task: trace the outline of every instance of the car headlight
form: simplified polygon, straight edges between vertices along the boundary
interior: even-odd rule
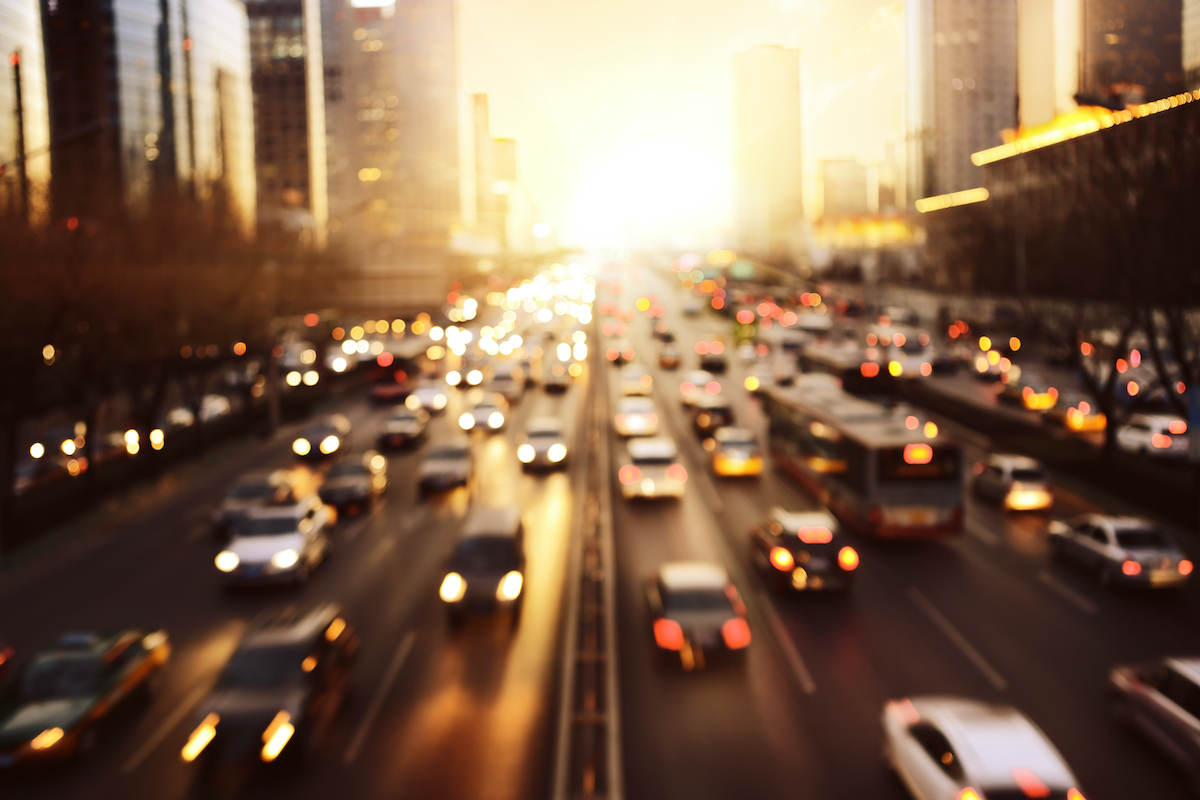
[[[193,762],[215,737],[216,727],[220,720],[219,715],[210,712],[192,733],[180,754],[185,762]]]
[[[297,455],[304,456],[308,454],[311,450],[311,444],[306,438],[298,438],[293,442],[292,449]]]
[[[473,415],[469,413],[463,413],[459,418],[459,425],[464,430],[471,430],[475,425],[475,420]]]
[[[262,735],[264,745],[261,751],[261,759],[265,762],[271,762],[280,754],[295,732],[295,728],[290,721],[290,713],[281,710],[273,719]]]
[[[487,421],[489,426],[493,429],[498,429],[504,424],[505,418],[501,412],[496,411],[490,414]]]
[[[431,406],[436,410],[440,410],[446,407],[447,402],[447,398],[444,394],[438,393],[432,398]]]
[[[467,588],[466,581],[457,572],[450,572],[445,576],[439,590],[439,594],[442,600],[448,603],[456,602],[462,599]]]
[[[497,587],[496,596],[498,600],[514,600],[519,596],[523,585],[523,577],[521,573],[515,570],[509,572],[502,578]]]
[[[338,437],[334,435],[329,435],[323,439],[320,445],[320,452],[327,455],[336,451],[340,445],[340,441]]]
[[[461,382],[461,374],[455,370],[450,370],[446,376],[447,385],[456,386]]]
[[[467,382],[469,385],[476,386],[482,382],[483,376],[482,372],[476,368],[467,372]]]
[[[549,449],[547,453],[547,457],[551,462],[556,463],[560,462],[566,457],[567,451],[564,445],[555,442]]]
[[[296,565],[299,559],[299,554],[295,549],[289,548],[274,554],[271,558],[271,564],[278,569],[288,569]]]
[[[415,394],[411,394],[405,399],[404,403],[405,407],[414,411],[421,407],[421,402],[419,397]]]
[[[215,559],[215,565],[220,571],[228,573],[233,571],[240,563],[240,558],[236,553],[227,550],[219,553]]]
[[[533,461],[536,455],[535,450],[530,444],[523,444],[518,448],[517,453],[518,459],[523,463],[529,463]]]
[[[57,727],[53,727],[45,730],[32,739],[29,744],[30,748],[34,750],[44,750],[51,747],[62,739],[64,735],[63,729]]]

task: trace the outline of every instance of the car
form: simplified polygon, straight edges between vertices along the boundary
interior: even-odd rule
[[[1180,768],[1195,793],[1200,792],[1200,740],[1195,733],[1200,727],[1200,658],[1194,657],[1161,658],[1147,663],[1114,667],[1109,674],[1110,702],[1113,716],[1117,721],[1142,735]]]
[[[0,768],[49,763],[90,755],[97,743],[98,727],[106,717],[140,695],[152,693],[157,677],[170,658],[171,646],[166,632],[132,628],[111,632],[66,633],[50,646],[38,651],[6,687],[0,702]]]
[[[775,372],[771,363],[764,361],[758,361],[750,366],[743,384],[746,389],[753,393],[761,393],[775,385]]]
[[[748,365],[754,362],[758,357],[757,350],[753,342],[748,341],[744,341],[737,347],[737,353],[739,360]]]
[[[715,474],[722,477],[735,476],[756,476],[763,472],[763,453],[753,432],[745,428],[729,427],[717,428],[710,440],[712,444],[712,467]]]
[[[1120,517],[1097,514],[1085,514],[1069,522],[1053,521],[1049,527],[1049,547],[1055,556],[1073,561],[1096,574],[1103,585],[1117,585],[1148,588],[1177,588],[1187,583],[1194,567],[1178,544],[1163,530],[1149,521],[1132,517]]]
[[[705,395],[698,398],[693,409],[692,422],[693,428],[697,435],[704,437],[711,436],[718,428],[730,426],[734,423],[734,414],[731,402],[719,395]]]
[[[674,341],[674,335],[669,329],[667,322],[662,319],[658,319],[653,326],[652,335],[654,338],[664,342],[669,342]]]
[[[338,510],[354,513],[371,508],[387,489],[387,460],[379,451],[369,450],[364,453],[342,456],[334,463],[326,474],[318,493],[322,502]]]
[[[212,518],[215,531],[220,535],[225,534],[246,518],[251,509],[269,505],[294,502],[296,488],[293,484],[290,473],[285,470],[272,470],[251,472],[241,477],[231,485],[221,503],[213,512]]]
[[[728,362],[725,343],[720,335],[710,335],[697,342],[695,346],[696,353],[699,357],[699,368],[712,373],[723,373],[727,370]]]
[[[443,441],[434,445],[426,455],[418,470],[418,493],[423,495],[432,490],[442,490],[461,485],[467,486],[473,474],[474,461],[469,440],[464,437]]]
[[[571,383],[571,376],[566,365],[559,363],[555,363],[548,368],[543,370],[542,384],[544,388],[547,392],[560,393],[567,391]]]
[[[1186,457],[1189,451],[1189,442],[1187,434],[1187,422],[1179,417],[1167,414],[1136,413],[1132,415],[1126,423],[1119,426],[1116,432],[1117,445],[1126,451],[1148,455],[1179,458]]]
[[[643,397],[623,397],[617,402],[614,420],[614,428],[618,435],[623,437],[640,436],[653,436],[657,434],[660,426],[660,418],[656,407],[652,399]]]
[[[378,446],[382,449],[392,449],[410,446],[420,441],[425,437],[430,414],[418,404],[415,409],[399,405],[384,421],[378,439]]]
[[[858,552],[843,539],[836,518],[826,510],[791,512],[775,506],[766,517],[750,530],[751,561],[774,589],[803,591],[848,589],[852,584],[861,559]]]
[[[1033,372],[1023,372],[1017,380],[1008,380],[1004,385],[1000,396],[1005,399],[1022,405],[1025,409],[1035,411],[1045,411],[1052,407],[1056,404],[1059,394],[1059,390],[1053,386],[1045,377]]]
[[[612,343],[606,348],[605,353],[606,359],[617,366],[621,366],[634,360],[635,352],[631,344],[626,340],[617,340]]]
[[[396,369],[376,368],[371,377],[370,399],[372,403],[379,405],[390,405],[405,401],[412,389],[407,372],[402,369]]]
[[[347,417],[341,414],[330,414],[313,421],[304,427],[293,441],[292,448],[294,453],[301,457],[314,457],[331,456],[349,444],[351,425]]]
[[[660,352],[659,359],[659,367],[666,370],[673,370],[678,368],[682,362],[682,358],[678,347],[672,343],[669,343],[664,345]]]
[[[491,431],[497,431],[503,428],[506,421],[506,413],[509,409],[509,405],[504,396],[497,393],[475,390],[468,395],[469,408],[461,414],[458,420],[459,426],[463,431],[470,431],[476,429]]]
[[[651,396],[653,391],[653,377],[645,366],[638,364],[629,364],[621,369],[619,380],[619,388],[621,396]]]
[[[1027,716],[1009,706],[950,696],[916,696],[886,702],[882,715],[885,759],[912,796],[920,800],[983,800],[993,798],[1043,798],[1047,800],[1085,800],[1076,778],[1052,742]]]
[[[500,363],[495,366],[488,390],[500,394],[511,404],[518,403],[524,395],[525,385],[525,375],[521,367],[515,363]]]
[[[1065,390],[1060,392],[1055,404],[1044,412],[1044,419],[1075,432],[1092,432],[1105,430],[1107,425],[1106,415],[1099,411],[1096,402],[1076,390]]]
[[[423,381],[418,384],[404,401],[406,408],[413,411],[422,410],[431,415],[440,413],[446,408],[448,401],[447,395],[443,388],[437,383],[432,381]]]
[[[705,394],[712,395],[720,394],[722,388],[720,384],[711,373],[703,370],[694,370],[685,374],[680,385],[681,401],[684,407],[690,407],[694,405],[697,399]]]
[[[271,584],[282,583],[301,584],[307,581],[310,573],[328,554],[330,547],[329,529],[336,519],[335,511],[322,503],[319,497],[311,495],[293,504],[255,509],[232,532],[232,539],[213,561],[226,586],[238,584]]]
[[[546,469],[561,469],[565,467],[568,453],[568,447],[561,420],[555,417],[536,417],[529,420],[526,425],[525,432],[518,440],[517,453],[518,459],[526,470],[537,468]]]
[[[514,506],[478,506],[469,513],[439,588],[439,596],[448,607],[452,622],[460,622],[467,613],[485,613],[511,609],[516,619],[523,597],[525,560],[524,551],[524,531],[519,507]]]
[[[680,462],[676,445],[669,437],[656,437],[629,439],[617,475],[622,495],[625,499],[645,498],[649,499],[667,497],[682,498],[688,477],[686,469]]]
[[[303,758],[313,742],[332,724],[349,693],[351,674],[361,640],[339,606],[327,603],[308,607],[289,606],[267,612],[254,621],[227,662],[211,691],[198,707],[180,758],[186,762],[196,762],[203,773],[250,764],[282,763]]]
[[[693,296],[685,300],[682,310],[684,315],[688,317],[695,317],[700,315],[703,307],[701,301],[697,298]]]
[[[1036,460],[1025,456],[1010,454],[990,454],[977,468],[977,473],[972,484],[973,491],[980,498],[1000,505],[1003,509],[1012,511],[1049,510],[1053,505],[1054,500],[1049,475],[1044,466]]]
[[[750,644],[752,637],[745,606],[722,565],[706,562],[671,562],[662,565],[646,584],[654,642],[660,652],[677,657],[685,672],[704,668],[713,657],[743,653]]]

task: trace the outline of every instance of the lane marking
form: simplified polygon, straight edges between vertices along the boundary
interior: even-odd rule
[[[1048,572],[1044,570],[1037,575],[1039,581],[1073,606],[1084,613],[1094,615],[1098,613],[1098,607],[1081,593],[1057,579]]]
[[[602,600],[604,608],[604,633],[608,655],[605,670],[606,755],[607,761],[608,797],[612,800],[624,800],[623,757],[621,727],[621,699],[618,673],[619,657],[616,624],[616,594],[617,568],[613,519],[612,473],[610,459],[610,440],[603,433],[598,437],[599,507],[600,548],[603,567],[605,572],[602,590]],[[606,376],[600,384],[600,395],[603,403],[603,419],[607,420],[610,409]]]
[[[977,524],[969,524],[964,526],[968,534],[985,544],[991,547],[995,547],[999,545],[1000,541],[1000,537],[994,532],[979,524],[977,520],[972,520]]]
[[[814,680],[799,651],[775,610],[769,598],[765,597],[760,591],[756,591],[759,601],[760,610],[763,610],[775,635],[777,641],[802,691],[806,694],[811,695],[815,693],[817,688]]]
[[[1007,682],[987,661],[956,627],[915,587],[910,587],[908,592],[911,599],[942,632],[997,690],[1007,689]]]
[[[343,761],[347,765],[353,763],[357,758],[392,686],[407,658],[416,638],[416,631],[409,631],[402,640],[356,732],[344,754]]]
[[[159,726],[142,745],[125,763],[122,768],[122,773],[128,775],[136,770],[195,707],[209,690],[209,685],[196,686],[192,691]]]

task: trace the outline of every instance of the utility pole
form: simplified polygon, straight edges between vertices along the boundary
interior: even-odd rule
[[[15,105],[16,141],[18,188],[22,216],[28,223],[29,217],[29,193],[26,158],[26,149],[24,129],[24,118],[21,73],[21,61],[19,51],[14,51],[10,58],[13,71]]]

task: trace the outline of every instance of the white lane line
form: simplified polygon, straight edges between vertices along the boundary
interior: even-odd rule
[[[1061,582],[1046,571],[1038,573],[1038,580],[1048,588],[1079,610],[1090,615],[1098,614],[1098,607],[1083,595],[1074,589]]]
[[[776,613],[770,599],[763,595],[761,591],[756,591],[759,601],[760,610],[766,616],[771,627],[797,682],[804,693],[810,695],[815,693],[817,688],[814,680],[799,651],[779,617]]]
[[[999,545],[1000,541],[1000,537],[992,531],[972,520],[968,520],[968,524],[965,527],[968,534],[991,547],[995,547]]]
[[[416,639],[416,631],[409,631],[402,640],[360,724],[344,754],[343,763],[352,764],[357,758],[392,686],[400,671]]]
[[[598,465],[599,479],[599,528],[602,565],[605,570],[602,592],[604,611],[604,635],[608,651],[605,669],[606,756],[607,760],[608,796],[611,800],[624,800],[624,772],[620,685],[618,672],[619,660],[616,625],[616,594],[617,570],[613,516],[612,480],[610,453],[607,437],[602,435],[599,439]],[[608,396],[604,395],[604,415],[607,420],[609,411]],[[601,393],[608,387],[606,380],[601,386]]]
[[[142,745],[125,763],[122,768],[122,773],[128,775],[136,770],[195,707],[209,690],[207,685],[196,686],[192,691],[159,726]]]
[[[997,690],[1005,690],[1008,683],[987,661],[956,627],[915,587],[910,587],[909,594],[913,601],[960,651],[984,676]]]

